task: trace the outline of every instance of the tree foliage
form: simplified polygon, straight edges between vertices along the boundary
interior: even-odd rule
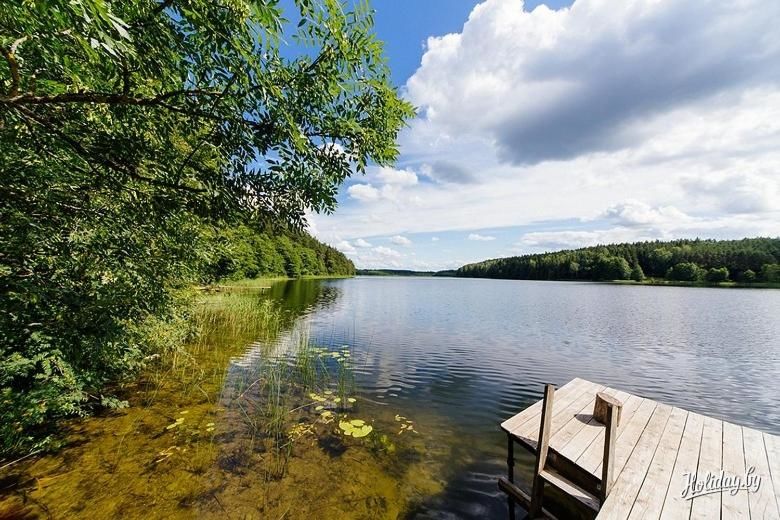
[[[665,242],[660,241],[604,245],[579,249],[490,260],[464,266],[457,270],[457,276],[544,280],[582,280],[633,279],[639,281],[647,276],[677,280],[696,281],[703,278],[705,270],[715,269],[721,276],[724,268],[726,275],[742,281],[752,273],[752,281],[773,282],[776,272],[774,268],[780,260],[780,238],[755,238],[750,239],[718,241],[714,240],[680,240]],[[760,272],[761,276],[757,277],[755,272]]]
[[[349,13],[336,0],[296,0],[298,27],[291,27],[275,0],[2,1],[0,8],[0,172],[0,294],[0,452],[17,451],[38,441],[33,431],[52,418],[87,412],[94,404],[116,402],[100,396],[106,384],[134,371],[155,353],[182,342],[184,307],[176,303],[179,289],[200,278],[224,274],[336,272],[351,269],[341,257],[313,246],[301,232],[307,211],[332,211],[338,185],[354,171],[361,172],[369,162],[388,164],[397,156],[396,134],[413,111],[390,84],[380,42],[373,36],[371,11],[361,2]],[[268,227],[266,237],[245,237],[239,222]],[[215,252],[228,245],[231,265],[214,267]],[[296,41],[298,56],[289,58],[281,36]]]

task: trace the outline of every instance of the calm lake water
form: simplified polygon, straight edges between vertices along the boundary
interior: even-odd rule
[[[440,431],[429,433],[432,442],[450,443],[444,464],[434,459],[443,454],[432,450],[430,463],[442,468],[446,482],[442,492],[421,502],[414,516],[424,518],[481,518],[505,514],[505,497],[496,490],[496,478],[505,472],[505,437],[499,432],[498,423],[541,397],[544,382],[562,385],[577,376],[701,413],[780,434],[780,291],[619,285],[587,283],[432,278],[360,277],[346,280],[290,282],[273,287],[273,296],[302,312],[315,343],[348,344],[366,354],[358,369],[360,389],[374,399],[426,419]]]
[[[124,389],[130,408],[68,424],[62,451],[28,460],[0,473],[0,517],[49,518],[436,518],[506,518],[506,499],[496,488],[496,478],[505,473],[505,440],[498,423],[542,397],[543,383],[561,385],[578,376],[678,406],[778,434],[780,426],[780,291],[466,279],[358,277],[353,279],[280,281],[264,292],[248,290],[207,296],[201,304],[203,332],[188,354],[149,371]],[[342,421],[358,419],[374,428],[367,437],[352,438],[339,431]],[[284,308],[286,317],[255,329],[242,322],[264,316],[274,307]],[[518,452],[517,477],[528,478],[532,460]],[[320,415],[334,411],[335,420]]]

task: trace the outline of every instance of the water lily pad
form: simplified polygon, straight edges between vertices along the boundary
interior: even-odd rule
[[[353,419],[355,420],[351,420],[350,423],[352,426],[359,427],[365,425],[365,421],[360,419]]]
[[[351,397],[346,400],[350,403],[355,403],[356,401],[356,399]]]

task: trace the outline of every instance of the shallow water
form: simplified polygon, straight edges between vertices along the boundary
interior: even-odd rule
[[[191,363],[181,360],[171,372],[146,374],[139,384],[126,389],[131,409],[70,424],[67,447],[57,454],[18,465],[0,475],[0,492],[9,508],[43,518],[187,518],[194,517],[251,518],[502,518],[506,513],[505,498],[496,489],[496,478],[505,472],[505,443],[497,424],[541,397],[543,383],[563,384],[574,377],[586,378],[702,413],[780,434],[780,291],[610,285],[606,284],[380,277],[279,282],[261,296],[250,292],[240,297],[274,301],[289,314],[282,329],[258,339],[222,326],[212,329],[193,351]],[[316,355],[317,365],[330,379],[311,384],[336,391],[340,362],[329,354],[347,351],[355,405],[334,412],[369,422],[374,430],[365,439],[344,438],[335,422],[324,424],[304,389],[290,384],[271,393],[269,366],[291,375],[297,368],[296,350],[308,334],[311,343],[329,349]],[[274,394],[285,411],[284,440],[292,425],[312,429],[280,451],[262,421]],[[414,421],[415,432],[400,432],[399,414]],[[530,458],[520,455],[519,476],[530,472]]]

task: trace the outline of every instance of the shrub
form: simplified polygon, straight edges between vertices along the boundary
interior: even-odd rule
[[[706,276],[706,280],[709,282],[718,283],[727,281],[729,278],[729,270],[725,267],[721,267],[719,268],[711,268],[707,271]]]
[[[703,271],[697,264],[690,262],[683,262],[675,265],[667,271],[666,278],[670,280],[695,282],[701,280],[703,276]]]

